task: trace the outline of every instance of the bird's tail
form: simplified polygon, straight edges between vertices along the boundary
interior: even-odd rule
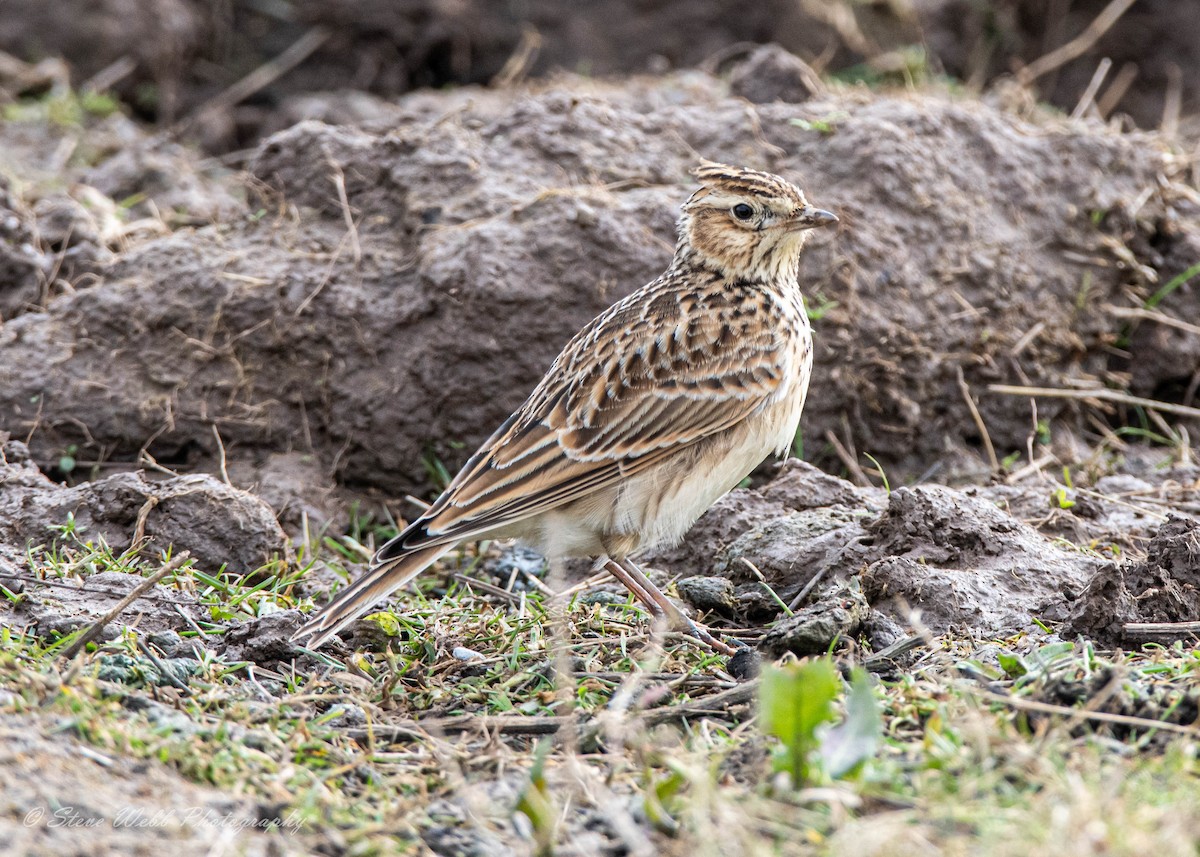
[[[451,544],[439,544],[402,553],[372,566],[368,571],[323,608],[306,624],[293,634],[292,641],[307,639],[308,647],[315,649],[367,611],[374,603],[406,584],[439,558],[455,546]],[[381,551],[377,558],[385,552]]]

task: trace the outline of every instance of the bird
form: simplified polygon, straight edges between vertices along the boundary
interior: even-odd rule
[[[524,403],[482,444],[427,510],[379,548],[365,573],[314,614],[292,637],[315,649],[463,541],[518,538],[549,558],[592,557],[595,571],[608,570],[656,617],[720,653],[733,654],[737,649],[685,615],[631,558],[642,549],[678,543],[701,515],[772,453],[785,455],[794,443],[813,367],[813,343],[799,278],[799,258],[810,230],[839,223],[834,213],[812,206],[799,186],[775,174],[703,160],[692,172],[700,186],[681,207],[673,259],[665,273],[610,306],[571,338]]]

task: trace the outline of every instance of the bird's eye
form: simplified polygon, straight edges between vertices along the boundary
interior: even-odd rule
[[[732,212],[737,219],[742,220],[748,220],[753,216],[754,212],[753,208],[749,205],[745,203],[739,203],[732,208]]]

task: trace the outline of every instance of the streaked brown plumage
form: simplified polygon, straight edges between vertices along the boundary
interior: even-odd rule
[[[788,450],[796,433],[812,367],[812,341],[798,278],[798,258],[808,230],[836,222],[836,216],[812,207],[798,188],[778,176],[704,161],[694,173],[702,185],[683,206],[674,261],[663,275],[610,307],[571,339],[526,402],[483,444],[426,512],[377,552],[368,571],[295,634],[316,647],[463,540],[519,537],[549,557],[594,556],[656,614],[667,614],[673,625],[726,652],[733,650],[687,619],[628,558],[639,549],[680,539],[703,512],[770,454]]]

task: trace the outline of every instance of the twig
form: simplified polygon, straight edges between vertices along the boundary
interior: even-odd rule
[[[1020,355],[1037,337],[1046,328],[1046,321],[1040,321],[1035,324],[1024,334],[1020,338],[1013,346],[1010,350],[1010,356],[1015,357]]]
[[[986,691],[972,691],[978,698],[1021,710],[1065,716],[1070,718],[1125,725],[1133,727],[1166,731],[1189,735],[1198,735],[1200,731],[1197,727],[1133,716],[1106,712],[1090,711],[999,694]]]
[[[1097,101],[1097,110],[1102,119],[1107,119],[1108,115],[1116,108],[1138,75],[1138,68],[1135,62],[1126,62],[1121,67],[1106,91]]]
[[[347,231],[340,240],[321,279],[316,287],[299,305],[292,315],[299,317],[319,295],[331,279],[338,262],[347,244],[352,241],[357,241],[356,231]]]
[[[501,69],[490,81],[489,86],[494,89],[508,88],[519,83],[526,77],[536,61],[542,45],[542,37],[535,27],[526,25],[523,29],[518,44]]]
[[[178,570],[190,557],[190,552],[183,551],[166,564],[150,577],[145,579],[132,590],[107,613],[64,650],[60,656],[68,660],[72,658],[87,644],[100,634],[105,626],[152,587],[168,575]]]
[[[316,50],[330,37],[331,33],[322,26],[312,28],[278,56],[260,66],[202,105],[190,115],[171,129],[172,135],[177,134],[210,113],[231,108],[267,86],[297,66]]]
[[[1135,318],[1148,320],[1184,331],[1200,335],[1200,325],[1195,325],[1167,315],[1153,309],[1137,307],[1120,307],[1108,305],[1102,308],[1110,314],[1122,318]]]
[[[587,590],[595,586],[611,581],[612,577],[608,571],[603,571],[592,575],[568,588],[554,594],[553,599],[558,600],[567,599],[579,593]]]
[[[1008,475],[1005,480],[1007,484],[1014,484],[1020,481],[1026,477],[1040,472],[1043,468],[1057,460],[1055,455],[1048,453],[1017,470]]]
[[[770,596],[774,601],[784,612],[788,616],[794,615],[794,611],[789,605],[785,603],[765,579],[765,577],[755,564],[745,556],[740,556],[739,560],[750,569],[760,583],[767,591]]]
[[[369,740],[398,742],[423,739],[432,735],[472,732],[476,731],[513,735],[552,735],[558,733],[573,717],[533,715],[460,715],[421,721],[410,721],[347,729],[342,733],[357,741]],[[637,716],[636,720],[646,726],[655,726],[690,718],[723,714],[733,707],[751,702],[758,690],[758,680],[752,680],[725,691],[685,703],[648,710]]]
[[[967,383],[961,366],[956,367],[958,385],[972,417],[983,441],[990,465],[993,473],[998,473],[1001,469],[989,432],[974,401]]]
[[[377,724],[370,727],[358,727],[345,730],[344,734],[357,741],[368,740],[394,742],[419,740],[438,733],[448,734],[478,731],[515,735],[551,735],[559,731],[563,717],[538,715],[506,716],[459,715],[422,721],[411,721],[389,724]]]
[[[1168,63],[1166,67],[1167,79],[1167,84],[1164,96],[1163,113],[1160,128],[1163,136],[1169,139],[1173,138],[1177,135],[1182,104],[1182,73],[1178,65],[1174,63]]]
[[[205,630],[200,627],[194,618],[184,611],[179,603],[174,603],[173,608],[184,620],[203,640],[210,636]]]
[[[520,566],[514,566],[514,569],[524,576],[528,582],[534,586],[546,596],[551,597],[555,597],[555,592],[538,577],[526,569]]]
[[[826,429],[825,438],[833,447],[836,454],[855,480],[857,485],[870,487],[872,484],[861,467],[831,429]]]
[[[151,495],[142,506],[139,510],[135,524],[135,528],[131,544],[135,546],[141,545],[145,538],[145,530],[149,514],[158,504],[161,498],[157,495]]]
[[[918,633],[899,640],[879,651],[864,658],[862,662],[862,667],[869,671],[876,671],[889,667],[894,659],[914,649],[926,644],[926,638]]]
[[[1071,114],[1072,119],[1081,119],[1092,104],[1099,89],[1111,68],[1112,64],[1111,58],[1104,57],[1101,61]]]
[[[708,715],[723,714],[733,707],[751,702],[756,696],[760,680],[755,679],[738,685],[731,689],[683,704],[654,709],[642,713],[639,719],[645,726],[654,726],[679,720]]]
[[[1062,66],[1087,52],[1117,21],[1137,0],[1112,0],[1098,16],[1076,37],[1060,47],[1032,62],[1018,73],[1018,80],[1023,85],[1028,85],[1041,76]]]
[[[353,214],[348,198],[344,173],[331,154],[326,153],[326,162],[333,174],[332,178],[338,195],[339,203],[350,240],[353,259],[356,267],[360,265],[362,260],[362,252],[356,225],[354,221]]]
[[[217,426],[215,422],[211,426],[212,432],[217,444],[219,452],[219,467],[222,478],[225,483],[231,487],[232,485],[227,469],[227,462],[226,451]]]
[[[34,576],[27,576],[0,571],[0,580],[11,580],[29,586],[60,588],[79,592],[80,586],[77,581],[58,581],[41,578]],[[181,605],[196,606],[194,601],[184,601],[153,595],[143,595],[142,600],[159,604],[179,606]],[[127,594],[118,589],[111,589],[103,587],[86,585],[87,593],[92,594],[110,596],[115,598],[122,597]]]
[[[138,635],[137,642],[138,647],[142,652],[151,662],[158,671],[162,680],[166,681],[170,685],[189,694],[190,692],[189,686],[179,680],[154,653],[148,644]]]
[[[1139,397],[1108,388],[1081,389],[1077,390],[1052,388],[1017,386],[995,384],[988,387],[989,391],[1005,395],[1082,400],[1092,399],[1101,400],[1162,411],[1192,418],[1200,418],[1200,408],[1191,407]]]
[[[810,579],[788,605],[792,610],[796,609],[821,580],[832,566],[832,563],[820,569],[817,573],[813,575]]]
[[[99,71],[82,84],[78,89],[82,92],[105,92],[137,69],[137,61],[129,55],[123,55]]]
[[[461,573],[457,572],[453,574],[453,579],[466,585],[514,604],[519,602],[520,598],[510,591],[486,582],[477,579]]]
[[[1076,487],[1076,492],[1082,495],[1091,497],[1098,500],[1126,507],[1143,515],[1156,518],[1161,521],[1166,521],[1169,517],[1157,513],[1135,504],[1111,495],[1107,495],[1088,488]],[[1139,498],[1144,501],[1153,502],[1151,498]]]
[[[1122,624],[1123,633],[1128,637],[1169,635],[1177,638],[1181,638],[1191,634],[1200,633],[1200,621],[1190,621],[1186,622],[1144,623],[1131,622]]]

